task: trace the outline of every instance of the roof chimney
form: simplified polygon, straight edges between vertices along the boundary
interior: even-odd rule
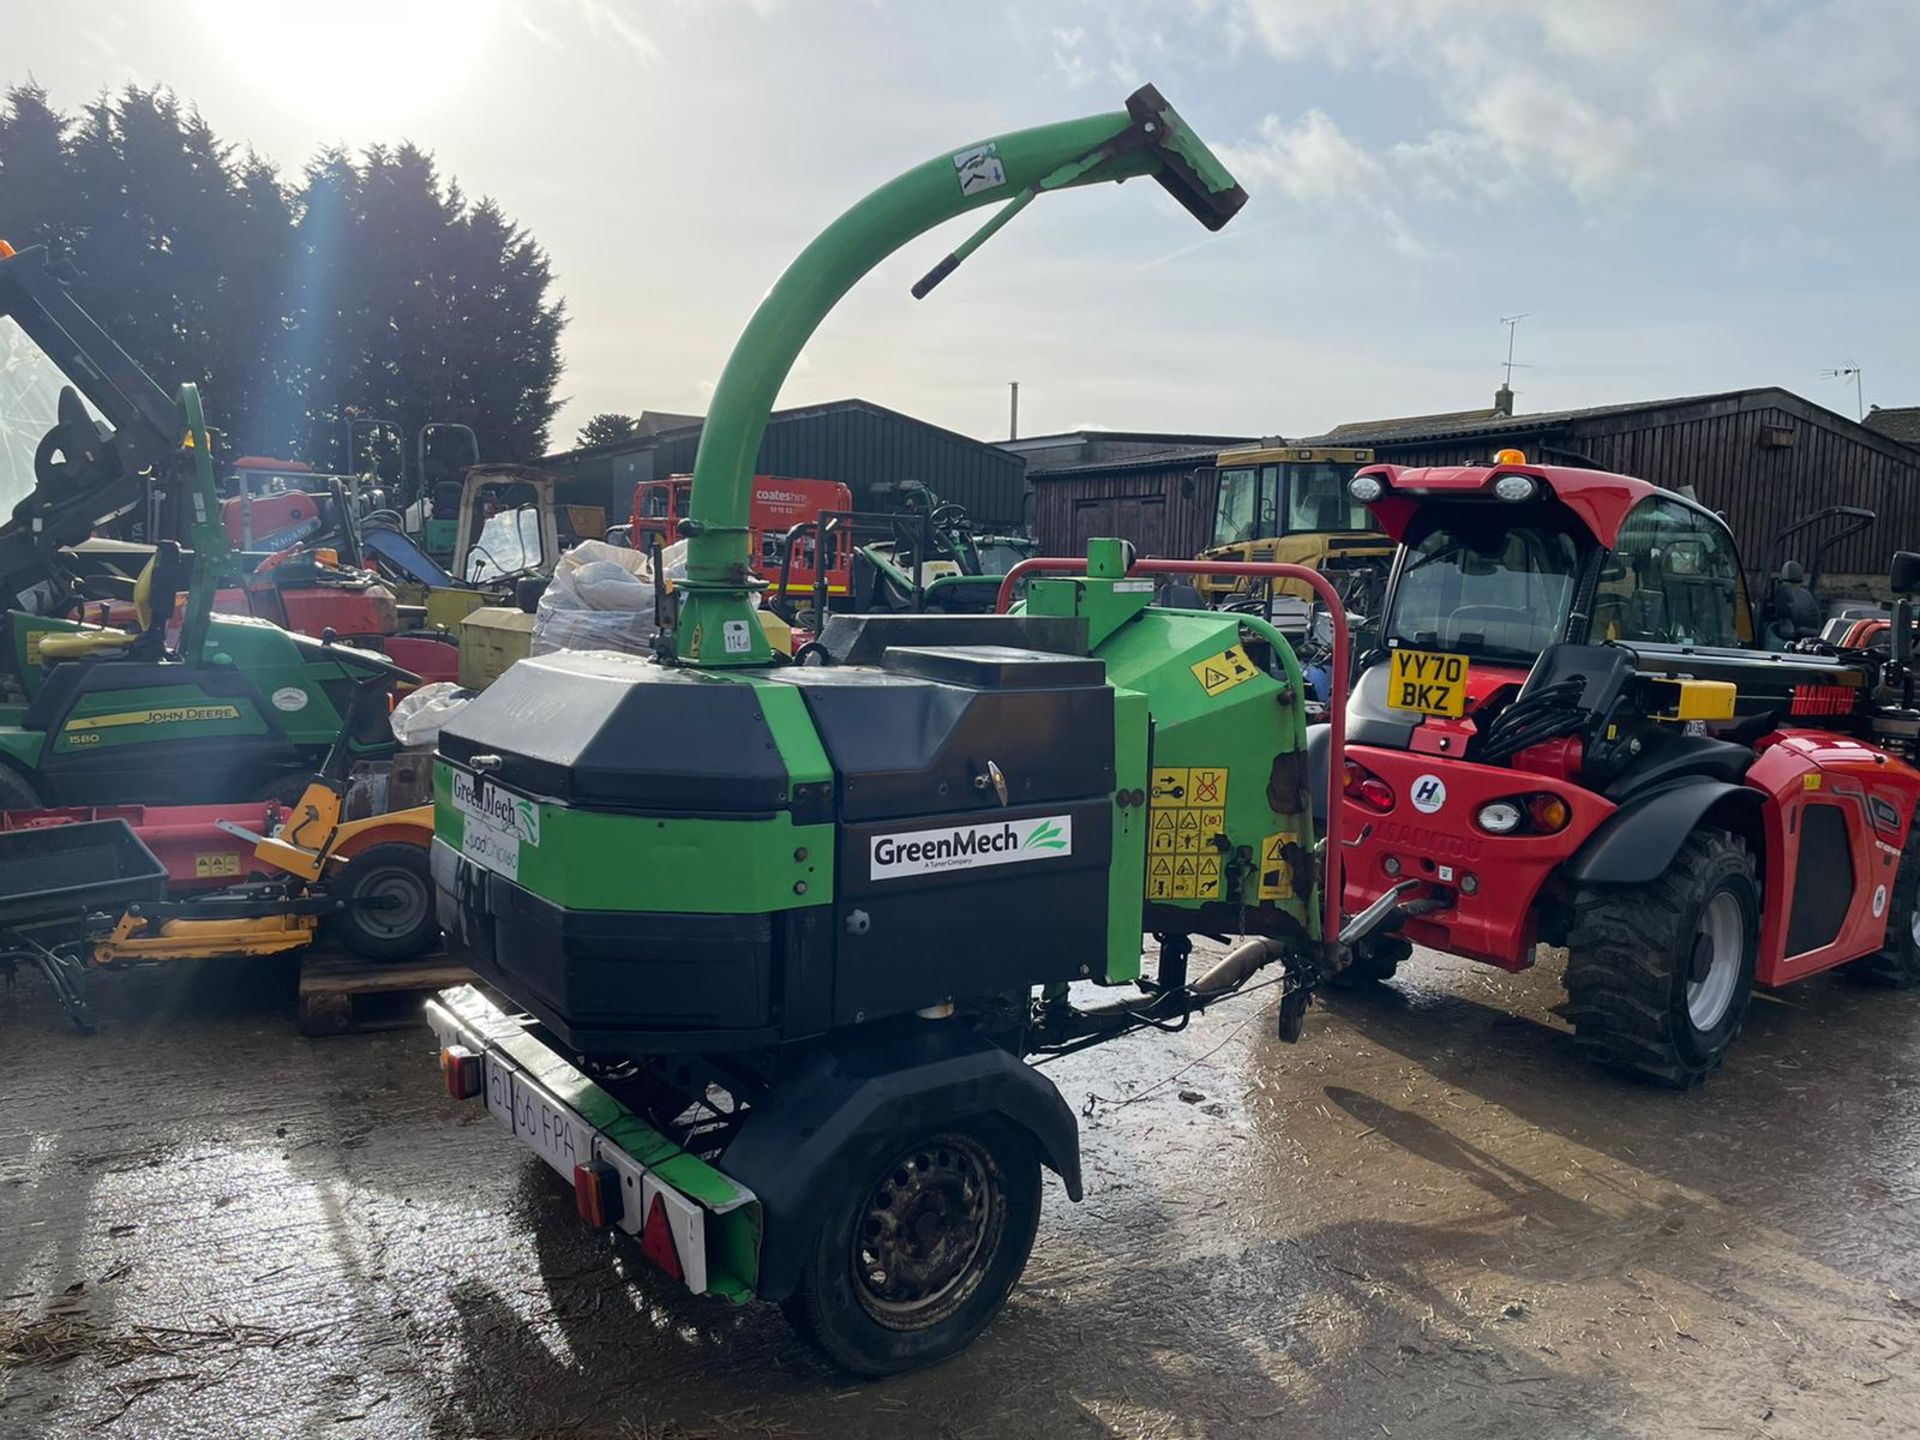
[[[1495,414],[1510,417],[1513,413],[1514,393],[1508,384],[1503,382],[1495,391],[1493,410]]]

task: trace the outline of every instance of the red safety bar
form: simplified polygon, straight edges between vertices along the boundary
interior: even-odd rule
[[[1345,719],[1348,695],[1349,633],[1344,605],[1331,583],[1317,571],[1299,564],[1275,562],[1144,559],[1132,563],[1128,574],[1220,575],[1297,581],[1309,585],[1328,608],[1334,631],[1329,719],[1330,726],[1326,806],[1326,840],[1323,882],[1323,940],[1330,946],[1336,943],[1341,927],[1343,805],[1345,758]],[[1081,557],[1031,557],[1014,564],[1003,579],[996,602],[997,613],[1007,613],[1018,581],[1024,576],[1039,573],[1084,573],[1089,562]]]

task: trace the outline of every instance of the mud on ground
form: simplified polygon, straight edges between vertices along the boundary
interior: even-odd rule
[[[644,1264],[633,1245],[583,1231],[566,1187],[471,1107],[444,1100],[425,1029],[308,1042],[293,1033],[291,965],[211,965],[109,976],[97,988],[104,1028],[90,1040],[66,1030],[37,976],[0,995],[0,1436],[1071,1436],[1884,1437],[1920,1434],[1920,999],[1821,979],[1756,1005],[1726,1073],[1686,1097],[1633,1086],[1586,1067],[1550,1008],[1561,1000],[1557,965],[1518,978],[1423,955],[1393,985],[1316,1007],[1298,1047],[1273,1038],[1272,990],[1225,1005],[1178,1036],[1140,1036],[1048,1067],[1083,1118],[1088,1200],[1074,1207],[1051,1180],[1033,1260],[1006,1312],[971,1351],[932,1372],[876,1384],[848,1383],[791,1336],[775,1310],[695,1300]]]

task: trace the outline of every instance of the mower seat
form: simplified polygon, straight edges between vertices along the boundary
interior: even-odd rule
[[[57,662],[90,658],[123,652],[133,645],[138,636],[130,632],[110,627],[101,627],[71,632],[44,633],[39,640],[38,651],[43,660]]]

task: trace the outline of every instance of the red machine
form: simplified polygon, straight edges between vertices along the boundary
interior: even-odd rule
[[[1711,1073],[1740,1029],[1753,984],[1778,985],[1844,964],[1869,981],[1920,984],[1920,842],[1911,823],[1920,788],[1907,642],[1874,653],[1810,640],[1785,653],[1760,650],[1734,540],[1720,517],[1690,501],[1625,475],[1530,465],[1514,450],[1486,465],[1445,468],[1370,467],[1350,485],[1400,547],[1373,652],[1363,658],[1346,714],[1344,904],[1353,915],[1350,979],[1385,979],[1416,942],[1516,971],[1533,963],[1537,943],[1567,946],[1568,1013],[1582,1048],[1609,1065],[1682,1087]],[[1920,555],[1896,555],[1892,587],[1903,596],[1920,589]],[[1904,598],[1893,634],[1912,634]]]
[[[749,525],[755,575],[773,585],[779,585],[781,573],[781,545],[794,524],[816,520],[824,511],[851,511],[852,492],[841,482],[766,475],[754,476]],[[692,476],[677,476],[664,480],[642,482],[635,488],[632,521],[633,545],[645,550],[656,542],[665,545],[677,538],[677,523],[687,512]],[[845,597],[851,590],[852,543],[836,533],[826,540],[828,594]],[[815,542],[811,534],[800,537],[787,574],[786,591],[796,594],[813,590],[816,578]]]

